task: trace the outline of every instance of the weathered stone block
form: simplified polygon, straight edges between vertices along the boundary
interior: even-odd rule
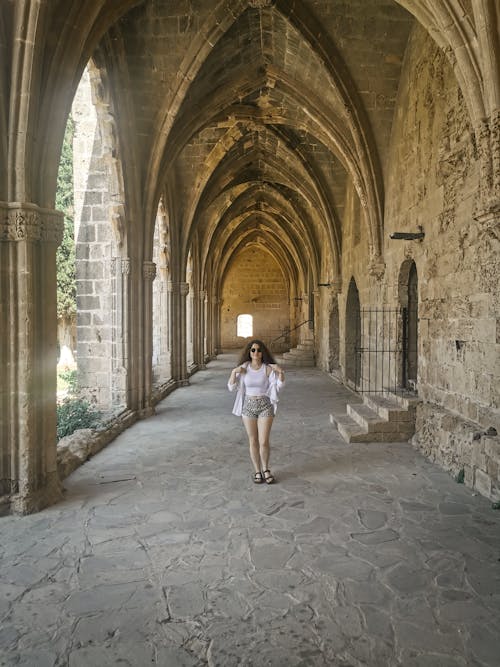
[[[82,296],[93,295],[94,293],[94,286],[92,280],[82,279],[78,279],[76,282],[76,286],[78,295]]]
[[[482,470],[476,468],[475,473],[474,486],[480,493],[490,499],[492,495],[492,481],[488,474]]]
[[[492,437],[487,436],[483,436],[484,450],[485,454],[493,460],[500,463],[500,436]]]
[[[100,301],[99,297],[93,296],[83,296],[77,295],[77,306],[78,310],[94,310],[100,308]]]
[[[83,275],[88,279],[99,279],[103,278],[104,272],[104,265],[103,261],[88,261],[81,267]]]

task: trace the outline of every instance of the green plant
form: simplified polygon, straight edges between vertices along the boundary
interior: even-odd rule
[[[61,381],[62,387],[66,389],[67,393],[70,395],[75,395],[77,391],[77,373],[76,369],[70,370],[61,370],[58,375]]]
[[[60,439],[71,434],[78,429],[90,428],[94,428],[100,423],[101,413],[93,408],[88,401],[78,398],[67,398],[57,405],[57,437]]]

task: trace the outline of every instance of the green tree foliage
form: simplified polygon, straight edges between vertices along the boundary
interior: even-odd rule
[[[76,429],[98,428],[101,423],[101,413],[93,408],[90,403],[78,395],[77,380],[77,370],[68,370],[60,373],[60,378],[67,383],[67,389],[68,393],[65,399],[57,404],[57,432],[58,440],[73,433]]]
[[[58,174],[56,198],[56,208],[64,213],[64,233],[62,242],[57,251],[57,316],[68,318],[76,313],[76,289],[75,264],[74,219],[73,170],[73,151],[72,146],[74,130],[74,121],[69,115],[64,139]]]

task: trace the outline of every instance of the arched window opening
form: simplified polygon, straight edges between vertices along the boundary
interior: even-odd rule
[[[360,306],[359,293],[354,278],[351,278],[348,291],[346,307],[345,355],[345,373],[348,386],[356,390],[359,386],[361,377],[361,327]]]
[[[171,252],[170,229],[168,215],[162,198],[160,198],[155,223],[153,253],[153,260],[157,268],[157,274],[153,284],[153,347],[152,354],[153,386],[156,393],[162,395],[163,388],[167,386],[171,379],[171,340],[168,284],[171,278],[171,272],[170,268],[171,262],[170,256]]]
[[[237,336],[245,338],[251,337],[253,334],[253,319],[252,315],[248,314],[240,314],[237,318]]]

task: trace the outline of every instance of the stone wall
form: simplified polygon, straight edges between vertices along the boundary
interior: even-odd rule
[[[290,309],[286,284],[281,269],[269,253],[255,246],[240,253],[228,271],[222,292],[221,323],[221,348],[241,348],[246,340],[237,336],[236,323],[239,314],[250,314],[253,318],[253,336],[269,343],[281,334],[285,328],[290,326]]]
[[[422,29],[416,28],[410,41],[404,66],[392,136],[391,167],[386,192],[385,276],[381,300],[397,305],[400,301],[399,271],[406,260],[413,259],[417,267],[419,300],[418,393],[424,401],[418,412],[415,444],[434,460],[454,472],[465,469],[465,483],[487,489],[482,474],[497,482],[494,446],[472,437],[491,428],[500,429],[500,317],[498,287],[492,277],[500,274],[500,240],[474,218],[479,190],[479,169],[475,135],[465,104],[445,55]],[[421,227],[425,233],[423,241],[397,241],[387,238],[394,231],[417,232]]]

